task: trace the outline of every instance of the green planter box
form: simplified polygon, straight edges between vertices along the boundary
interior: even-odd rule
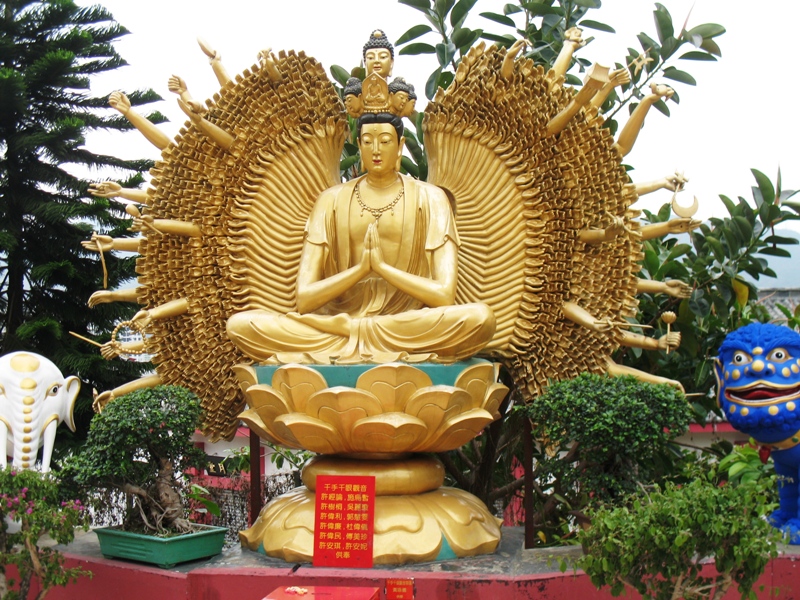
[[[162,568],[170,568],[180,563],[210,557],[220,553],[223,546],[227,528],[202,525],[196,525],[203,530],[187,534],[166,538],[122,531],[114,528],[99,528],[95,529],[103,556],[107,558],[121,558],[154,564]]]

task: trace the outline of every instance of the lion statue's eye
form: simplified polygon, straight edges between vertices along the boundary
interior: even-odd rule
[[[738,351],[734,353],[732,361],[736,365],[744,365],[752,362],[752,358],[749,354],[743,351]]]
[[[768,354],[767,359],[773,362],[783,363],[792,358],[790,354],[783,348],[775,348]]]

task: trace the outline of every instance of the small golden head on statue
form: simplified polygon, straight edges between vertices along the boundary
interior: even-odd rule
[[[385,33],[382,30],[378,29],[373,31],[366,43],[364,44],[362,53],[367,76],[373,73],[381,75],[385,80],[391,75],[394,58],[394,50],[393,46],[389,41]]]
[[[366,73],[366,77],[363,82],[355,76],[348,79],[344,89],[344,96],[347,113],[354,118],[358,118],[365,113],[389,113],[402,117],[409,117],[414,111],[416,96],[413,85],[408,84],[403,78],[396,78],[389,84],[387,78],[391,75],[395,50],[382,30],[375,30],[363,47],[363,56]]]

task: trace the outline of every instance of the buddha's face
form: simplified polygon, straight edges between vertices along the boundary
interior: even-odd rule
[[[394,110],[395,114],[401,114],[408,100],[408,93],[403,91],[398,91],[393,94],[391,100],[392,107]]]
[[[363,112],[363,104],[360,98],[352,94],[345,95],[345,106],[347,111],[349,115],[355,118],[359,117]]]
[[[386,80],[391,74],[393,64],[393,60],[390,51],[384,48],[374,48],[368,50],[364,56],[367,76],[375,72]]]
[[[399,168],[398,164],[402,155],[404,137],[398,140],[396,131],[393,125],[389,123],[370,123],[362,126],[359,142],[362,160],[365,169],[368,173],[378,175],[390,172],[397,172]]]

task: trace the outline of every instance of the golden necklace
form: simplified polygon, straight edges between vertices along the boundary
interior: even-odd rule
[[[394,207],[404,195],[404,187],[401,180],[400,190],[395,198],[391,202],[380,208],[373,208],[365,204],[362,199],[360,193],[360,185],[361,181],[359,181],[355,188],[355,194],[357,201],[361,208],[361,215],[362,217],[365,211],[370,212],[377,222],[385,211],[391,210],[391,214],[394,214]]]

